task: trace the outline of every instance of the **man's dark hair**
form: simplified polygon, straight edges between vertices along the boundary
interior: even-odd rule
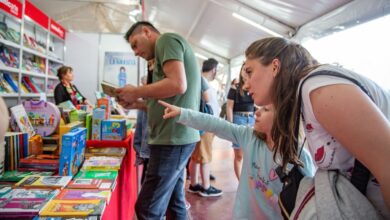
[[[207,72],[218,66],[218,61],[213,58],[210,58],[208,59],[203,62],[202,68],[202,72]]]
[[[150,28],[152,31],[157,33],[160,34],[160,33],[150,22],[146,21],[139,21],[137,22],[131,26],[129,30],[128,30],[124,36],[124,37],[127,42],[129,38],[132,34],[137,33],[141,30],[141,27],[145,26]]]

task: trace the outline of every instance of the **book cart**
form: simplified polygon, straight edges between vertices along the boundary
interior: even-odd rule
[[[134,209],[137,196],[137,185],[136,174],[135,157],[135,153],[133,147],[133,134],[131,131],[127,136],[127,138],[121,141],[92,140],[87,140],[86,146],[101,147],[122,147],[127,149],[127,153],[123,159],[121,167],[118,173],[116,188],[112,193],[109,205],[105,209],[102,220],[123,220],[132,219],[134,214]]]

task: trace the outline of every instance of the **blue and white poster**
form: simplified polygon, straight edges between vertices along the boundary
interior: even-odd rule
[[[130,53],[122,52],[105,52],[104,66],[103,81],[122,87],[127,84],[137,85],[137,58],[134,54]]]

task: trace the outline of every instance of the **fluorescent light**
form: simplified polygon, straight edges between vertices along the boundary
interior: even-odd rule
[[[280,37],[284,37],[283,36],[263,26],[243,16],[239,14],[235,13],[232,13],[233,17],[234,17],[249,24],[274,36]]]
[[[195,53],[195,56],[201,59],[206,60],[209,58],[205,56],[198,53]]]

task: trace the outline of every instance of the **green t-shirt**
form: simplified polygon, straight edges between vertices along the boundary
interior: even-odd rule
[[[160,36],[156,43],[155,50],[155,67],[153,72],[152,83],[157,82],[165,78],[165,74],[163,71],[163,65],[166,61],[173,60],[178,60],[184,63],[187,85],[187,91],[182,95],[178,95],[161,100],[180,107],[187,108],[199,111],[200,99],[201,76],[195,56],[188,42],[182,37],[173,33],[165,33]],[[199,131],[189,127],[176,123],[177,118],[163,120],[164,107],[159,104],[157,99],[148,99],[148,122],[149,136],[148,143],[154,145],[180,145],[194,143],[199,141]]]

